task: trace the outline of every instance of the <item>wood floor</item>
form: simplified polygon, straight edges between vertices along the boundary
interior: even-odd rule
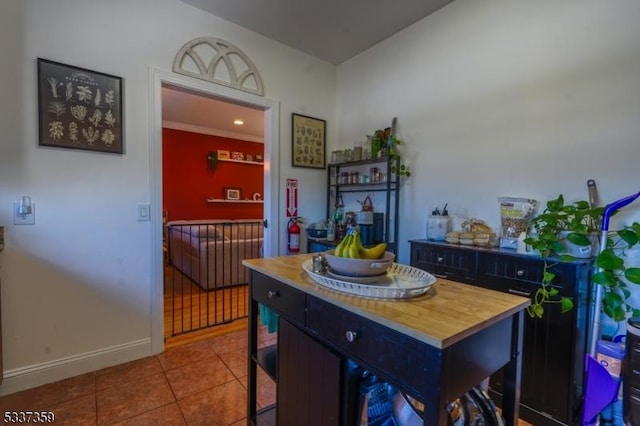
[[[164,274],[164,328],[165,346],[169,347],[186,342],[214,336],[241,329],[246,327],[246,317],[248,313],[247,295],[248,291],[247,284],[218,290],[205,291],[175,268],[166,264]]]

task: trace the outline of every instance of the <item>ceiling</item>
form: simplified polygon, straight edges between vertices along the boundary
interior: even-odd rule
[[[454,0],[180,0],[193,6],[318,58],[337,65],[349,59],[436,11]],[[162,112],[164,121],[214,129],[223,134],[235,134],[239,139],[244,135],[247,140],[262,139],[264,123],[262,111],[228,103],[175,88],[164,87],[162,95]],[[242,118],[245,124],[240,127],[232,123],[237,118]]]
[[[257,142],[263,142],[264,124],[264,114],[262,110],[255,109],[221,100],[202,94],[194,93],[184,89],[168,86],[162,86],[162,119],[166,127],[173,127],[167,124],[175,123],[190,128],[208,129],[221,136]],[[233,123],[237,119],[243,120],[244,124],[240,126]]]
[[[454,0],[182,0],[182,1],[229,21],[316,57],[337,65],[347,60],[436,11]]]

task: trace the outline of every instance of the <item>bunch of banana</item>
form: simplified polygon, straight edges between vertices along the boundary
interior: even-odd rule
[[[386,249],[386,243],[382,243],[370,248],[365,248],[362,243],[360,235],[357,229],[353,229],[344,237],[336,247],[334,253],[335,256],[355,259],[378,259],[383,255]]]

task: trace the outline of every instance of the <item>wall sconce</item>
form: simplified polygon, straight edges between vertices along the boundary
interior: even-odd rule
[[[31,225],[35,223],[34,213],[35,205],[31,202],[31,198],[28,196],[22,196],[18,202],[14,203],[14,224],[21,225]]]
[[[212,173],[217,169],[218,163],[218,156],[217,151],[212,151],[207,154],[207,167],[209,172]]]

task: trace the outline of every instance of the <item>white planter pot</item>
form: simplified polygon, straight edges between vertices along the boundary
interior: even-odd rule
[[[589,258],[594,256],[598,253],[599,245],[599,239],[600,235],[596,233],[591,234],[589,238],[591,241],[591,245],[587,246],[580,246],[576,245],[569,241],[566,237],[571,232],[567,231],[561,231],[559,234],[560,241],[561,241],[565,248],[566,253],[576,258]]]

